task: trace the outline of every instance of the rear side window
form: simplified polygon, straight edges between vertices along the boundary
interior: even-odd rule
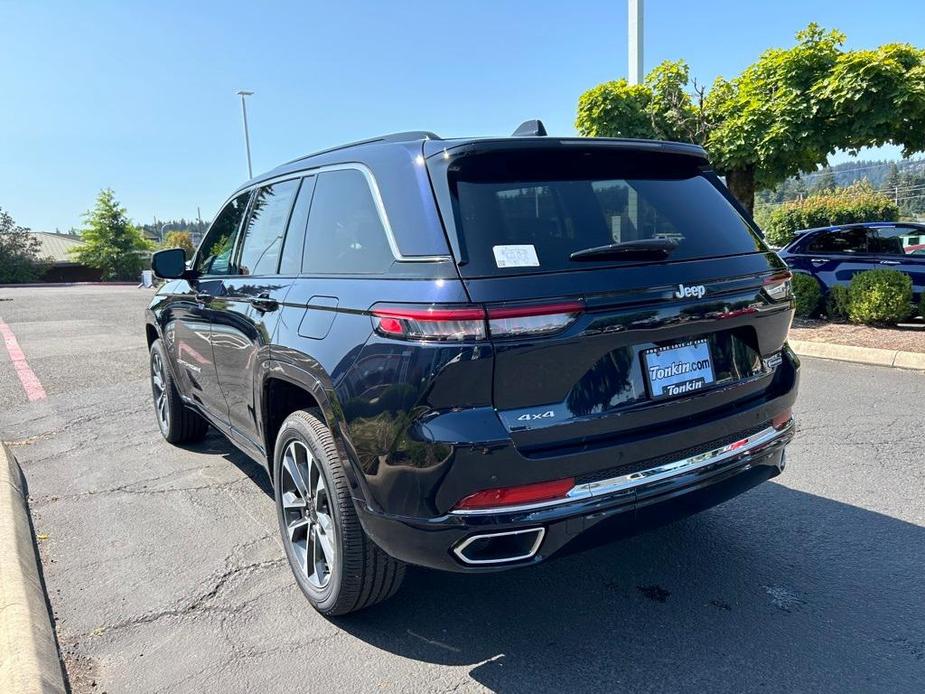
[[[318,175],[310,211],[303,258],[302,272],[315,274],[342,273],[373,274],[387,271],[394,259],[388,244],[386,233],[364,174],[355,168],[322,172]]]
[[[297,274],[301,272],[302,259],[306,228],[314,188],[315,176],[303,178],[291,215],[285,239],[280,266],[280,274]]]
[[[241,275],[259,275],[276,274],[290,211],[299,183],[299,179],[291,179],[258,189],[253,199],[244,231],[243,244],[238,264]]]
[[[532,150],[525,152],[498,152],[464,157],[448,171],[457,234],[467,262],[460,267],[464,275],[474,276],[581,269],[602,265],[619,266],[627,261],[604,260],[579,263],[568,258],[573,251],[641,239],[664,238],[678,242],[669,261],[749,253],[766,247],[723,194],[686,159],[664,155],[580,151]]]
[[[851,254],[866,253],[868,248],[868,231],[863,228],[821,233],[810,241],[807,246],[807,251],[818,253]]]

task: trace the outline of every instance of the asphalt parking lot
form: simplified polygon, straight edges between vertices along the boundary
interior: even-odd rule
[[[519,571],[473,577],[413,570],[396,599],[335,623],[318,616],[298,592],[283,556],[264,470],[215,434],[191,449],[172,448],[159,436],[150,400],[142,311],[151,290],[117,287],[32,288],[0,290],[0,318],[12,331],[48,397],[29,402],[6,351],[0,349],[0,439],[11,442],[26,474],[48,591],[72,687],[76,692],[401,691],[413,692],[496,691],[922,692],[925,687],[925,375],[913,372],[805,359],[797,431],[784,475],[716,509],[628,541]]]

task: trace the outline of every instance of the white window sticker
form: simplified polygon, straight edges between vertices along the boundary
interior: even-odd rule
[[[532,244],[525,244],[521,245],[503,245],[493,246],[494,257],[498,268],[515,267],[534,267],[540,265],[535,248]]]

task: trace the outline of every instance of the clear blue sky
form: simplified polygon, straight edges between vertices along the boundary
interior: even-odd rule
[[[195,215],[198,204],[206,220],[246,172],[237,89],[254,89],[249,108],[255,173],[315,149],[390,131],[428,129],[444,135],[509,134],[523,119],[541,117],[552,134],[573,134],[576,100],[582,91],[602,81],[626,75],[626,1],[582,2],[565,0],[430,2],[377,1],[275,2],[49,2],[0,0],[0,205],[21,224],[43,231],[76,226],[102,186],[112,187],[135,221]],[[768,3],[744,0],[646,1],[646,70],[665,59],[686,58],[699,81],[709,83],[719,74],[733,76],[768,47],[791,45],[793,33],[812,21],[847,32],[849,47],[871,47],[888,42],[925,43],[925,1],[879,0],[875,2],[784,0]]]

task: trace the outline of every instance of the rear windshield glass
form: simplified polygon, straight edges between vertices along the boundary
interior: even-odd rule
[[[672,240],[677,244],[668,261],[724,256],[764,250],[764,244],[724,196],[696,167],[696,159],[659,153],[569,152],[532,151],[522,152],[498,152],[465,156],[448,168],[448,178],[461,254],[466,262],[460,267],[466,277],[584,269],[597,266],[617,266],[640,260],[612,259],[575,261],[568,256],[575,251],[629,241],[656,238]]]

